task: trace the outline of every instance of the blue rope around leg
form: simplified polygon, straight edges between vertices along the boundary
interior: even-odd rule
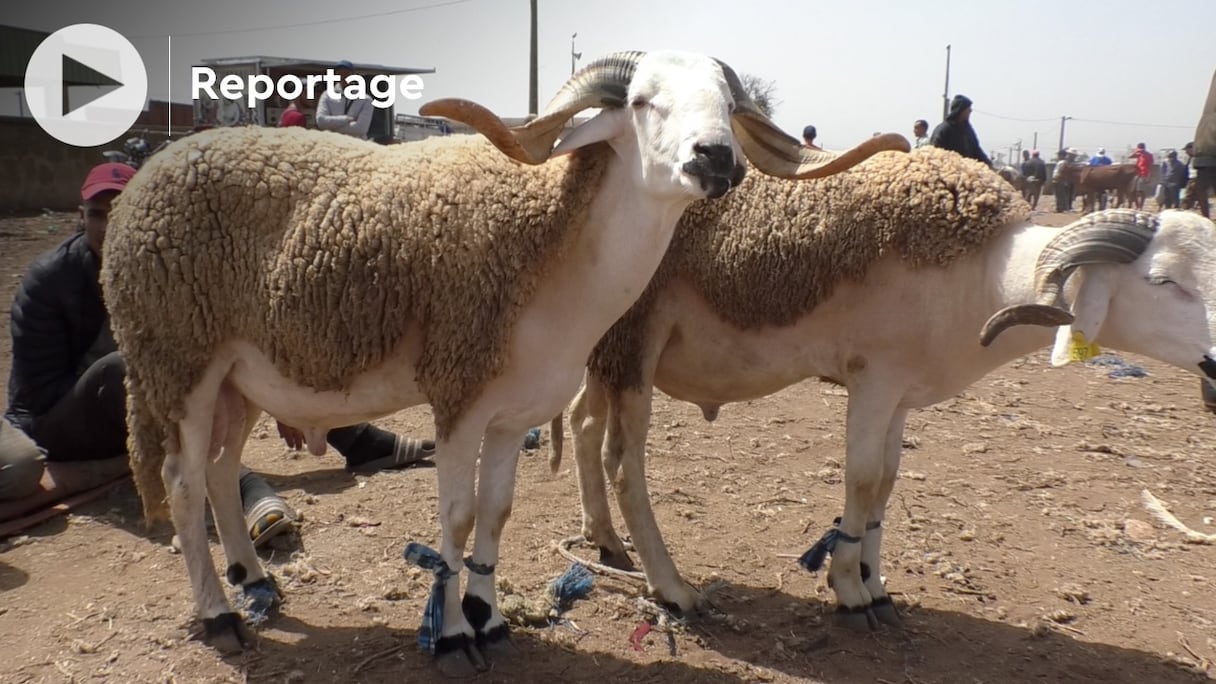
[[[433,654],[442,631],[446,581],[457,573],[452,571],[437,551],[421,544],[411,542],[406,547],[403,554],[406,561],[434,573],[435,577],[430,596],[426,605],[418,636],[418,641],[420,648]]]
[[[806,552],[799,559],[799,564],[808,571],[817,572],[822,568],[826,559],[834,550],[837,544],[841,542],[850,543],[857,543],[863,540],[859,537],[855,537],[842,532],[837,526],[841,523],[841,518],[836,518],[832,527]]]

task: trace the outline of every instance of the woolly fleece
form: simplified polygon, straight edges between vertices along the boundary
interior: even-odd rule
[[[909,153],[883,152],[844,172],[815,181],[788,181],[753,172],[730,196],[715,203],[699,201],[684,212],[664,261],[641,298],[601,339],[589,360],[589,371],[612,388],[620,390],[641,387],[641,367],[650,311],[658,292],[675,276],[687,280],[703,295],[722,319],[744,330],[790,325],[829,298],[840,281],[860,281],[875,262],[892,251],[914,267],[944,266],[981,248],[993,235],[1010,224],[1029,219],[1031,209],[1010,184],[982,164],[949,151],[926,146]]]
[[[128,419],[132,464],[149,522],[166,511],[160,470],[166,449],[177,450],[174,422],[183,416],[183,399],[203,373],[218,345],[233,337],[253,341],[291,380],[322,391],[343,389],[352,377],[382,362],[412,326],[426,331],[417,378],[434,411],[438,436],[443,437],[504,362],[505,345],[521,307],[529,301],[547,263],[553,263],[583,224],[611,151],[600,144],[534,167],[511,161],[479,136],[439,138],[387,147],[310,129],[216,129],[190,136],[153,157],[116,201],[104,249],[102,281],[115,336],[128,364]]]

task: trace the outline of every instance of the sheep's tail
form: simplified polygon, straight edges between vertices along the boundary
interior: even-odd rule
[[[161,472],[166,453],[164,423],[156,418],[145,402],[140,400],[128,379],[127,400],[128,450],[133,477],[142,503],[146,526],[150,526],[158,520],[169,518],[166,489]]]
[[[1183,523],[1172,514],[1159,499],[1145,488],[1142,492],[1142,498],[1146,507],[1160,522],[1181,532],[1185,535],[1185,541],[1198,544],[1211,544],[1216,543],[1216,534],[1207,534],[1194,530]]]
[[[563,447],[563,439],[564,435],[562,426],[564,410],[551,420],[550,427],[551,432],[550,439],[550,451],[548,462],[552,473],[556,475],[561,466]]]

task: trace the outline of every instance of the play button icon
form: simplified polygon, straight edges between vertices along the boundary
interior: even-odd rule
[[[122,83],[64,54],[62,58],[62,73],[67,74],[75,70],[85,75],[88,80],[97,82],[100,87],[113,86],[122,86]],[[61,116],[66,116],[77,108],[84,105],[113,90],[109,88],[103,92],[88,93],[88,101],[73,101],[69,98],[63,99]]]
[[[47,133],[64,143],[84,147],[104,145],[122,136],[132,125],[145,107],[147,88],[146,70],[137,50],[125,37],[109,28],[93,24],[76,24],[51,33],[35,50],[26,69],[24,94],[32,116]]]

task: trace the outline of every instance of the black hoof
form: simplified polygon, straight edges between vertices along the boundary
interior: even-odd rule
[[[505,622],[497,626],[483,632],[479,631],[476,636],[476,642],[478,646],[491,645],[505,640],[510,641],[510,629],[508,624]]]
[[[636,572],[637,568],[629,556],[627,552],[622,551],[618,552],[612,550],[607,547],[602,546],[598,548],[600,553],[599,557],[601,564],[615,569],[632,572]]]
[[[883,596],[873,602],[870,607],[879,622],[894,628],[903,628],[903,622],[898,610],[890,596]]]
[[[268,575],[262,579],[243,586],[242,591],[247,619],[250,624],[256,626],[261,625],[277,614],[281,604],[282,594],[273,576]]]
[[[837,626],[853,631],[865,633],[876,630],[879,625],[877,617],[868,605],[854,608],[839,606],[836,611],[834,621]]]
[[[478,632],[476,642],[485,657],[491,662],[500,661],[518,655],[519,651],[510,636],[509,624],[503,623],[482,633]]]
[[[461,678],[469,677],[488,670],[488,666],[484,658],[471,637],[462,634],[446,637],[441,637],[436,644],[436,660],[438,668],[444,676]]]
[[[203,619],[203,623],[206,641],[217,650],[224,654],[236,653],[255,646],[255,637],[238,613],[226,612],[213,617]]]

